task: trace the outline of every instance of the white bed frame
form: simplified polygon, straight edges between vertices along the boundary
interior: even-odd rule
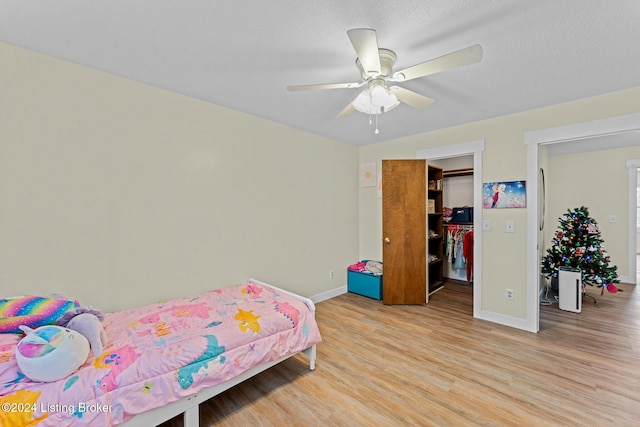
[[[240,375],[230,380],[225,382],[201,391],[167,405],[138,415],[120,425],[124,427],[143,427],[156,426],[180,414],[183,414],[184,427],[199,427],[199,404],[266,370],[298,353],[294,353],[273,361],[252,368]],[[315,318],[315,306],[312,300],[263,282],[253,279],[249,279],[250,282],[271,287],[276,289],[280,292],[294,297],[303,301],[309,308]],[[302,351],[308,356],[311,371],[315,369],[316,349],[316,344]]]

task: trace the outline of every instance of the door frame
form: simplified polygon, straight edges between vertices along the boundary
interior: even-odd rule
[[[635,236],[629,239],[629,276],[626,282],[636,284],[638,284],[637,273],[637,247],[638,243],[637,214],[637,199],[638,177],[638,168],[640,168],[640,159],[627,160],[627,165],[629,177],[629,236]]]
[[[640,112],[613,117],[527,132],[524,133],[524,143],[526,147],[527,159],[527,242],[537,242],[539,214],[538,204],[539,190],[538,182],[539,154],[539,145],[544,145],[597,137],[603,137],[625,133],[640,132]],[[536,245],[527,245],[527,272],[527,313],[526,317],[529,328],[532,332],[539,332],[539,309],[538,294],[540,271],[540,246]]]
[[[416,152],[416,159],[436,160],[462,156],[473,155],[474,161],[473,189],[474,197],[474,216],[473,218],[474,230],[482,231],[483,214],[482,203],[482,157],[486,142],[482,139],[458,144],[428,149],[420,150]],[[474,233],[473,300],[473,317],[485,319],[485,320],[496,321],[490,313],[482,312],[482,232]]]

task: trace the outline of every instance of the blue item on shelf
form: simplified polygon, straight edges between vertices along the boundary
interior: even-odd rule
[[[451,223],[458,223],[473,222],[473,207],[457,207],[452,209],[452,218]]]

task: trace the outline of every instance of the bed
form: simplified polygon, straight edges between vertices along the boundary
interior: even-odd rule
[[[311,371],[315,368],[316,344],[322,340],[315,319],[315,309],[312,301],[254,279],[249,279],[246,283],[130,310],[106,314],[103,325],[108,337],[107,346],[99,356],[90,355],[84,365],[69,377],[55,382],[39,383],[30,381],[19,371],[13,352],[20,338],[18,334],[0,334],[0,425],[34,425],[38,427],[76,425],[120,425],[128,427],[156,425],[183,413],[185,427],[198,427],[198,404],[302,351],[308,356]]]

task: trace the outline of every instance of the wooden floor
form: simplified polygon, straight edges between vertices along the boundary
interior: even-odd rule
[[[581,314],[558,310],[557,304],[540,308],[540,333],[527,332],[472,318],[471,286],[449,284],[433,295],[428,306],[385,306],[375,300],[353,294],[346,294],[317,304],[317,317],[324,340],[319,346],[316,371],[309,371],[305,356],[296,356],[201,405],[201,426],[506,426],[640,426],[640,295],[633,285],[620,285],[624,292],[602,296],[593,288],[588,293],[597,296],[597,305],[585,299]],[[177,418],[166,423],[162,427],[181,427],[182,421]]]

